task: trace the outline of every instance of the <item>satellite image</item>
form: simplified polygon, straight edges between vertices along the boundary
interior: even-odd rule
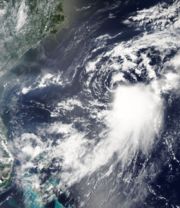
[[[0,0],[0,208],[180,208],[180,0]]]

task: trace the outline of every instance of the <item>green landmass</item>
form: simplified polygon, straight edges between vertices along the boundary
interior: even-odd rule
[[[12,67],[23,54],[29,49],[36,46],[42,39],[52,34],[54,34],[59,30],[65,25],[65,17],[63,11],[63,0],[4,0],[0,2],[0,47],[1,51],[0,62],[0,75]]]
[[[0,75],[1,77],[13,67],[23,55],[29,49],[37,46],[41,40],[45,39],[44,38],[54,34],[59,30],[65,25],[65,19],[63,11],[63,0],[0,0],[0,48],[1,52],[0,61]],[[7,147],[7,139],[6,128],[3,122],[0,117],[0,193],[4,192],[11,184],[11,179],[13,168],[13,159],[11,154]]]

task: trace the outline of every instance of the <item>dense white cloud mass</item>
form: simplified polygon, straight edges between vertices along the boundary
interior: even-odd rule
[[[95,38],[94,42],[103,42],[91,52],[94,53],[98,50],[106,48],[106,50],[96,56],[90,55],[84,59],[84,64],[86,79],[82,85],[85,89],[87,94],[94,90],[94,94],[98,97],[102,86],[113,96],[108,107],[97,99],[85,101],[77,96],[67,97],[58,101],[50,113],[52,118],[56,118],[63,113],[75,111],[88,112],[86,116],[72,116],[71,122],[60,121],[52,123],[47,127],[42,126],[38,127],[38,135],[27,133],[23,133],[20,138],[16,138],[13,142],[8,142],[11,150],[21,162],[21,166],[16,170],[17,179],[25,185],[31,183],[34,188],[43,194],[46,188],[41,186],[39,180],[41,170],[51,164],[54,158],[59,161],[54,164],[61,168],[58,173],[54,173],[53,177],[58,178],[60,182],[57,188],[66,186],[69,187],[79,182],[85,177],[90,177],[96,172],[100,171],[114,158],[115,161],[103,177],[107,177],[113,173],[113,165],[119,163],[121,166],[121,171],[129,165],[136,156],[140,153],[147,158],[162,132],[163,128],[165,103],[164,94],[171,92],[179,93],[180,69],[180,56],[178,52],[179,48],[180,32],[180,21],[178,13],[180,6],[180,1],[176,1],[168,7],[165,7],[163,3],[131,14],[127,20],[123,22],[127,28],[134,27],[143,32],[131,38],[117,42],[109,47],[106,47],[107,41],[115,38],[110,35],[105,35]],[[42,89],[49,85],[55,85],[62,86],[67,83],[63,82],[61,74],[52,74],[49,73],[37,78],[38,81],[32,85],[22,86],[21,92],[23,95],[28,94],[31,90]],[[103,123],[106,128],[102,129],[100,133],[93,133],[87,121],[87,117]],[[27,173],[30,168],[38,168],[39,173],[27,177]],[[111,80],[109,86],[106,79],[101,78],[106,74],[111,75]],[[139,175],[139,185],[143,180],[145,173],[142,171]],[[79,130],[74,123],[83,124],[84,130]],[[54,144],[50,136],[56,134],[57,140]],[[127,73],[131,81],[127,78]],[[171,52],[175,55],[170,56]]]

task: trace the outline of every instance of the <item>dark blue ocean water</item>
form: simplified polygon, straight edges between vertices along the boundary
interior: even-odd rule
[[[137,28],[136,25],[129,27],[123,22],[130,16],[140,10],[146,9],[163,2],[169,7],[174,1],[143,0],[111,1],[102,1],[78,1],[72,4],[72,9],[74,13],[74,18],[69,27],[60,31],[55,38],[48,38],[41,43],[36,49],[31,49],[27,52],[4,78],[6,84],[0,105],[1,111],[1,115],[8,131],[8,140],[12,142],[25,132],[38,134],[40,127],[47,127],[56,122],[61,122],[74,125],[79,131],[86,132],[86,126],[81,122],[75,121],[75,118],[83,118],[88,124],[89,137],[96,135],[106,126],[95,119],[90,118],[90,111],[77,107],[70,111],[60,111],[58,116],[52,117],[51,113],[55,108],[58,103],[70,98],[77,97],[85,105],[91,100],[96,100],[103,105],[97,110],[105,108],[103,104],[108,107],[112,100],[112,96],[105,86],[111,86],[112,76],[113,72],[109,71],[106,74],[101,71],[95,73],[87,89],[86,83],[88,79],[85,69],[85,63],[90,60],[108,51],[116,44],[127,41],[142,35],[146,32],[150,32],[151,28],[147,26]],[[149,192],[143,201],[136,201],[126,208],[167,208],[180,206],[180,188],[179,141],[180,101],[178,96],[173,94],[164,95],[167,102],[165,113],[164,130],[154,149],[146,162],[147,170],[153,162],[155,168],[158,174],[154,177],[147,175],[144,180],[148,184]],[[26,190],[20,188],[17,182],[12,182],[12,185],[8,191],[0,196],[0,208],[42,208],[38,203],[38,194],[33,192],[28,186]],[[72,207],[80,207],[80,201],[85,199],[85,192],[81,187],[82,184],[86,184],[87,178],[69,188],[69,194],[65,193],[55,193],[57,200],[48,201],[45,208]],[[120,188],[122,182],[116,180],[118,169],[117,163],[116,171],[106,184],[98,184],[100,190],[96,190],[98,195],[100,191],[108,192],[114,187],[112,184],[116,183],[114,190],[114,197],[111,197],[103,207],[108,208],[121,208],[118,199],[118,193],[123,192]],[[58,76],[59,71],[61,75],[62,84],[51,83],[38,89],[39,78],[48,72]],[[150,83],[145,70],[140,77],[135,73],[136,81],[129,72],[125,73],[125,78],[131,83]],[[154,50],[154,53],[150,54],[152,65],[159,65],[163,64],[158,51]],[[53,168],[41,169],[42,178],[40,179],[42,184],[46,182],[52,174]],[[136,180],[136,176],[141,168],[144,161],[143,157],[139,156],[138,160],[135,161],[134,180]],[[94,51],[93,50],[99,47],[104,42],[98,42],[94,39],[104,35],[108,35],[112,37],[107,39],[104,47]],[[167,137],[170,138],[173,152],[170,151],[168,145],[163,139]],[[25,94],[21,93],[23,86],[31,86],[32,88]],[[15,154],[15,168],[21,167],[21,162]],[[91,204],[90,200],[82,207],[87,208],[96,208]],[[99,70],[103,64],[108,63],[108,57],[104,57],[100,64]],[[58,135],[48,135],[55,143],[58,139]],[[37,168],[29,170],[29,174],[36,174]],[[177,51],[171,50],[169,57],[173,56]],[[43,142],[46,142],[46,135],[42,135]],[[172,103],[168,103],[169,97],[173,98]],[[157,70],[155,75],[160,76],[160,72]],[[128,196],[125,200],[131,200]],[[118,64],[121,65],[121,59]],[[132,189],[129,186],[127,190]],[[16,150],[12,153],[16,154]]]

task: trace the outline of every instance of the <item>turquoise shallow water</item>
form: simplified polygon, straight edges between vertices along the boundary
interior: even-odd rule
[[[60,202],[56,200],[55,203],[55,207],[53,208],[64,208],[64,206],[60,203],[58,203]]]
[[[39,196],[37,192],[33,191],[31,187],[27,187],[25,190],[24,196],[25,200],[24,198],[24,203],[25,203],[27,208],[43,208],[43,205],[41,205],[41,201]]]
[[[175,52],[177,44],[165,28],[163,33],[156,28],[158,23],[164,22],[164,17],[160,16],[157,21],[150,17],[149,12],[157,10],[160,6],[150,7],[142,1],[138,1],[141,8],[134,3],[123,4],[120,0],[105,0],[106,4],[102,4],[99,0],[87,0],[81,8],[75,7],[74,10],[79,13],[77,22],[74,23],[72,27],[66,28],[58,34],[56,42],[50,39],[44,40],[40,47],[28,51],[17,65],[5,76],[1,77],[0,88],[0,112],[6,127],[8,141],[7,146],[14,159],[12,178],[12,188],[1,197],[0,208],[112,208],[137,208],[141,207],[148,208],[169,208],[161,202],[172,201],[172,207],[179,204],[179,186],[174,185],[178,179],[180,151],[173,151],[172,147],[176,150],[179,146],[179,123],[180,113],[178,100],[169,114],[169,126],[166,132],[170,137],[155,138],[158,144],[154,144],[153,152],[149,154],[147,158],[142,153],[144,142],[139,142],[140,146],[133,151],[134,157],[128,151],[134,144],[131,132],[141,132],[149,133],[149,124],[146,132],[142,121],[139,130],[132,125],[132,129],[126,125],[128,142],[121,142],[122,140],[113,139],[107,135],[120,135],[112,133],[110,127],[114,128],[116,122],[107,122],[106,118],[112,113],[116,116],[111,108],[113,94],[117,87],[123,87],[128,83],[130,87],[137,85],[151,85],[152,69],[155,82],[163,85],[161,81],[166,83],[166,74],[161,73],[159,66],[165,67],[169,66],[169,61]],[[130,154],[129,162],[125,168],[119,160],[124,150]],[[139,21],[139,14],[133,14],[137,7],[148,21]],[[154,178],[162,168],[162,174],[157,182]],[[176,155],[179,164],[174,165],[173,156]],[[163,44],[160,44],[160,35],[165,35]],[[171,170],[167,170],[170,166],[177,170],[177,174]],[[131,112],[131,105],[128,109],[122,112]],[[166,10],[162,4],[162,11],[166,14]],[[145,200],[146,194],[149,195],[149,201]],[[176,12],[176,4],[171,6]],[[108,155],[113,155],[111,159],[106,159]],[[99,149],[96,145],[102,142]],[[138,136],[136,141],[142,141]],[[172,157],[172,164],[168,161]],[[143,8],[146,8],[147,16]],[[172,125],[172,121],[178,123]],[[123,18],[128,21],[122,22]],[[136,20],[133,24],[132,18]],[[120,142],[115,145],[116,140]],[[168,166],[163,169],[164,164]],[[117,131],[121,130],[120,125]],[[95,165],[96,161],[100,162]]]
[[[27,204],[26,203],[27,208],[46,208],[43,206],[38,204],[37,199],[37,194],[33,192],[31,192],[29,200]],[[6,202],[8,203],[3,204],[6,206],[10,208],[19,208],[19,206],[18,202],[14,199],[11,199]],[[66,208],[57,200],[55,200],[54,207],[55,208]],[[72,207],[67,207],[70,208]]]

